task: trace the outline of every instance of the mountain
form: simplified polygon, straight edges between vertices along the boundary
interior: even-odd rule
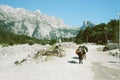
[[[26,10],[22,8],[13,8],[7,5],[0,5],[0,29],[4,29],[4,30],[12,32],[19,35],[26,35],[32,37],[34,37],[40,39],[46,39],[57,38],[64,37],[64,38],[68,37],[72,37],[76,36],[77,32],[78,34],[79,29],[74,27],[71,27],[67,25],[65,25],[62,19],[54,17],[55,16],[49,16],[45,14],[42,14],[40,10],[37,10],[33,12],[28,10]]]
[[[95,24],[89,21],[85,20],[84,22],[83,20],[83,25],[81,27],[82,30],[87,29],[85,28],[89,26],[90,27],[94,27],[95,25]]]

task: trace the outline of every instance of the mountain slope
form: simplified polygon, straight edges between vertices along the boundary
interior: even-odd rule
[[[76,35],[78,33],[79,29],[77,28],[72,28],[64,24],[64,21],[63,23],[62,19],[54,17],[55,16],[48,16],[45,14],[41,14],[40,10],[36,10],[35,12],[29,11],[22,8],[13,8],[7,5],[0,5],[0,21],[2,22],[4,22],[2,23],[6,25],[6,27],[0,26],[1,27],[7,31],[13,32],[13,33],[21,35],[26,35],[32,37],[34,37],[40,39],[46,39],[44,38],[49,39],[63,36],[66,37],[72,37]],[[67,30],[69,32],[66,32],[66,28]],[[62,30],[64,31],[59,31]],[[73,32],[74,30],[74,34]]]

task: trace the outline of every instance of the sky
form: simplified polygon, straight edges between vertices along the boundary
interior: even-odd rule
[[[72,26],[81,26],[84,20],[86,20],[90,21],[95,24],[106,23],[110,21],[112,19],[118,19],[118,13],[120,13],[120,0],[0,0],[0,4],[3,4],[8,5],[14,8],[24,8],[31,11],[35,11],[39,9],[40,10],[42,14],[46,14],[50,16],[54,16],[60,18],[64,21],[65,24]]]

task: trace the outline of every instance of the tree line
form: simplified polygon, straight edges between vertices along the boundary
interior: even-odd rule
[[[118,42],[118,38],[119,34],[118,35],[119,29],[119,20],[112,19],[114,20],[110,20],[107,24],[103,23],[96,25],[93,27],[89,26],[85,28],[87,29],[84,30],[80,29],[80,30],[76,36],[77,37],[65,38],[61,38],[61,41],[64,42],[68,42],[73,41],[77,43],[78,44],[86,42],[86,43],[88,42],[90,43],[105,44],[109,42],[113,42],[116,43]],[[56,39],[50,39],[52,40],[44,39],[38,39],[33,37],[29,37],[25,35],[17,35],[13,33],[7,31],[9,30],[8,28],[9,25],[11,25],[11,24],[7,25],[2,21],[0,21],[0,44],[5,45],[23,44],[27,43],[31,45],[36,43],[41,44],[48,44],[52,45],[58,42],[58,40]],[[7,28],[8,30],[6,30]]]
[[[44,45],[47,44],[53,45],[54,44],[57,42],[55,39],[50,40],[46,39],[39,39],[31,37],[29,37],[25,35],[17,35],[13,33],[6,31],[0,29],[0,44],[4,46],[14,45],[19,44],[23,44],[28,43],[30,45],[36,44],[35,43]]]
[[[85,42],[94,43],[101,44],[105,44],[109,42],[117,43],[118,41],[118,37],[119,33],[118,35],[119,29],[119,20],[111,19],[113,20],[110,20],[107,24],[103,23],[96,25],[93,27],[89,26],[85,28],[87,29],[83,30],[81,29],[75,38],[75,42],[78,44]]]

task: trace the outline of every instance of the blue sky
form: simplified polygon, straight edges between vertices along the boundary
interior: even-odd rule
[[[68,25],[75,26],[81,26],[83,22],[83,20],[88,20],[96,24],[102,23],[106,23],[112,19],[118,19],[118,17],[117,13],[120,12],[120,0],[0,0],[0,4],[5,4],[11,6],[15,8],[24,8],[28,10],[34,11],[38,9],[40,9],[40,10],[42,14],[46,14],[50,16],[53,16],[63,19],[64,23]]]

